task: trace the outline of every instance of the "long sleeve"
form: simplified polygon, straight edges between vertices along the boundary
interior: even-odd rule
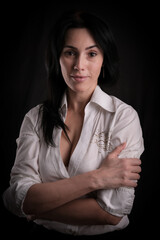
[[[15,162],[12,168],[11,172],[10,181],[10,185],[3,195],[3,200],[6,208],[14,214],[20,216],[25,216],[22,210],[23,201],[25,197],[28,190],[33,184],[41,182],[41,179],[39,175],[39,169],[38,165],[39,151],[40,146],[39,137],[36,130],[37,126],[37,111],[33,110],[27,114],[24,118],[20,131],[19,137],[16,142],[17,142],[17,148]]]
[[[110,142],[109,151],[111,151],[117,146],[121,143],[125,142],[127,143],[126,147],[119,156],[121,158],[139,158],[144,150],[142,132],[138,116],[136,111],[132,107],[128,107],[120,111],[118,115],[115,115],[111,129],[110,136]],[[117,189],[105,190],[99,190],[97,194],[97,200],[101,207],[105,210],[112,214],[117,216],[121,216],[128,215],[131,211],[133,204],[135,196],[135,188],[121,187]]]

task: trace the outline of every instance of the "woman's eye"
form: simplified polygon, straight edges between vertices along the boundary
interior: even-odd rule
[[[73,51],[66,51],[65,54],[67,56],[75,56],[77,54]]]
[[[89,55],[91,57],[93,57],[97,56],[97,53],[95,52],[90,52]]]

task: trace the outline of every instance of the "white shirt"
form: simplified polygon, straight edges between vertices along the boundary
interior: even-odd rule
[[[130,106],[113,96],[110,96],[105,93],[97,86],[91,98],[90,102],[86,105],[85,110],[84,122],[79,140],[71,156],[68,168],[67,170],[60,155],[60,139],[62,130],[57,128],[53,129],[53,136],[56,147],[46,146],[42,136],[42,131],[38,126],[38,117],[39,105],[30,110],[26,115],[22,124],[19,137],[17,140],[17,149],[15,162],[11,172],[10,186],[4,193],[3,197],[5,205],[11,212],[19,216],[25,216],[22,210],[23,202],[28,190],[33,184],[38,183],[52,181],[56,181],[60,179],[67,178],[86,172],[91,171],[98,168],[103,160],[111,150],[125,141],[127,145],[120,155],[120,157],[135,158],[139,158],[144,150],[142,132],[137,112]],[[88,226],[90,225],[78,226],[65,224],[53,221],[41,220],[36,220],[35,222],[44,226],[49,229],[53,229],[67,234],[80,235],[94,235],[125,228],[129,222],[127,215],[129,214],[132,208],[135,194],[134,188],[121,187],[117,189],[105,190],[100,190],[96,192],[97,196],[97,201],[104,210],[114,215],[123,217],[121,221],[116,226],[108,225],[100,225]],[[60,111],[64,120],[67,112],[67,101],[65,93],[61,105]]]

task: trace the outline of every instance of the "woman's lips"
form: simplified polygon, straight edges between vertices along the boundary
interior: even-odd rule
[[[72,75],[71,76],[71,77],[74,81],[79,82],[84,82],[88,77],[89,76],[84,76],[74,75],[76,76]]]

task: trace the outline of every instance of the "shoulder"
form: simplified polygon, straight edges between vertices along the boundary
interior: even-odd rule
[[[40,105],[37,105],[29,110],[26,114],[25,116],[26,118],[30,118],[32,120],[37,120],[41,111],[42,105],[43,104],[38,104]]]
[[[124,131],[124,129],[128,129],[128,131],[137,132],[137,130],[140,134],[141,130],[141,125],[139,116],[136,110],[130,105],[115,97],[112,97],[114,103],[115,109],[115,111],[113,119],[112,126],[116,129],[120,130],[120,129]]]
[[[111,114],[112,115],[111,128],[113,131],[113,128],[119,129],[123,129],[126,127],[128,128],[129,126],[133,128],[140,129],[140,119],[137,111],[130,105],[126,103],[120,99],[114,96],[112,96],[110,95],[112,105],[114,110]],[[107,115],[109,113],[106,113],[106,117]]]
[[[136,110],[130,105],[126,103],[120,99],[114,96],[110,95],[105,92],[98,86],[97,87],[92,97],[91,101],[97,104],[106,111],[107,116],[108,114],[108,112],[116,116],[120,116],[121,115],[122,117],[128,115],[137,115]]]
[[[133,136],[138,139],[142,134],[140,119],[136,110],[130,105],[115,97],[112,97],[114,104],[115,108],[115,112],[114,115],[112,119],[111,130],[112,132],[113,130],[114,134],[118,133],[118,135],[121,131],[121,135],[126,136],[133,138]]]
[[[127,117],[129,118],[134,117],[138,117],[137,111],[130,105],[126,103],[120,99],[114,96],[109,96],[112,98],[113,106],[114,104],[115,113],[117,117],[125,118]]]
[[[21,131],[25,129],[25,131],[28,130],[29,132],[29,129],[37,129],[39,128],[41,113],[41,108],[42,104],[38,104],[40,105],[37,105],[29,110],[25,115],[21,126]]]

